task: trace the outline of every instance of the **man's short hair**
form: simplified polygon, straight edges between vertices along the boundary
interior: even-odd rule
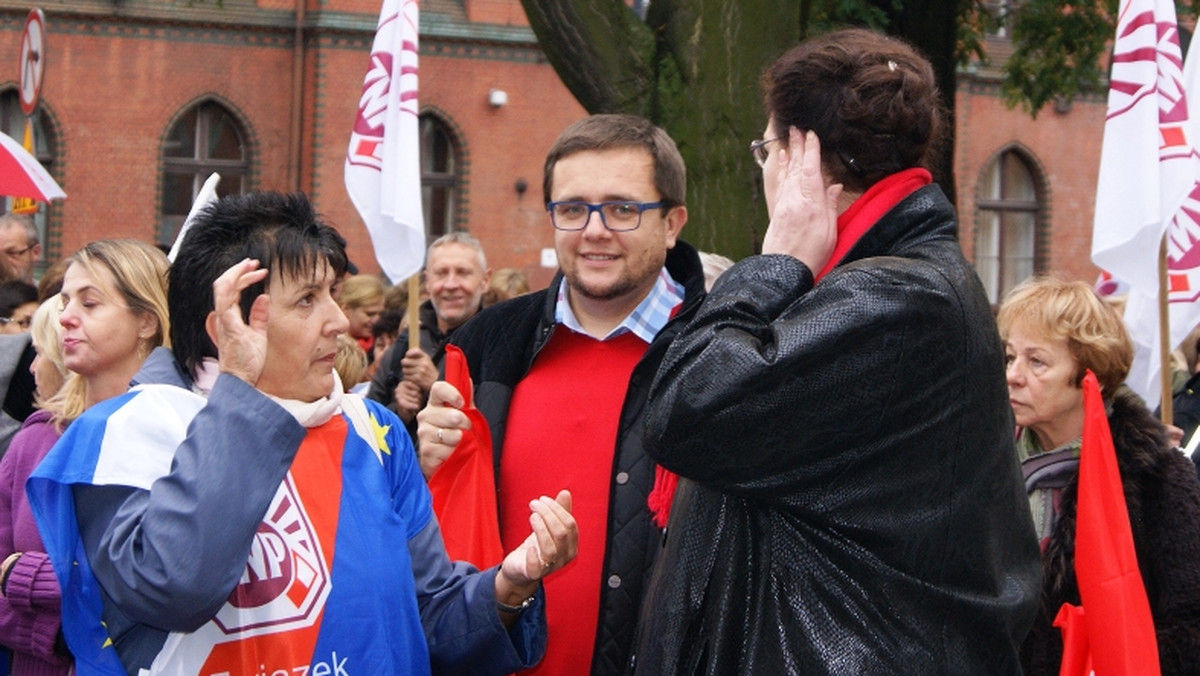
[[[481,272],[486,272],[488,268],[485,253],[482,244],[475,238],[466,232],[460,231],[455,231],[440,236],[431,243],[427,248],[426,265],[427,266],[434,250],[441,247],[452,244],[456,244],[471,248],[477,252],[478,260]]]
[[[686,168],[675,143],[665,131],[642,117],[625,114],[600,114],[584,118],[567,127],[560,135],[548,153],[544,166],[543,181],[544,202],[548,204],[552,198],[554,167],[560,159],[579,152],[631,148],[643,148],[653,157],[655,186],[667,208],[684,205],[686,198]]]
[[[35,221],[32,214],[20,214],[11,212],[0,215],[0,230],[5,230],[15,227],[22,227],[25,233],[27,241],[27,245],[33,245],[39,243],[39,235]]]
[[[206,330],[206,319],[214,307],[212,284],[225,271],[244,258],[257,259],[269,272],[268,277],[243,291],[240,303],[244,319],[248,319],[250,308],[256,298],[265,291],[272,277],[279,275],[290,277],[310,274],[326,261],[338,278],[345,273],[347,262],[344,239],[316,213],[307,197],[303,193],[253,192],[223,198],[202,210],[185,236],[169,274],[168,295],[173,349],[180,362],[193,374],[205,357],[217,357],[217,350]]]

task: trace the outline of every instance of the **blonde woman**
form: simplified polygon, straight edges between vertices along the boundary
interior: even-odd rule
[[[25,480],[62,434],[66,426],[91,405],[123,392],[153,347],[166,344],[168,333],[165,288],[167,260],[158,248],[133,240],[101,240],[88,245],[70,257],[61,294],[46,301],[34,314],[31,338],[38,353],[31,368],[37,381],[40,409],[28,418],[0,462],[0,556],[4,556],[0,574],[0,642],[13,651],[13,675],[57,675],[71,672],[71,660],[58,639],[60,623],[60,589],[32,517],[24,489]]]
[[[43,302],[33,314],[31,322],[31,339],[35,352],[35,356],[30,366],[36,384],[35,403],[40,408],[45,408],[45,403],[60,390],[70,372],[66,368],[63,361],[59,320],[62,309],[61,297],[56,293]]]
[[[1012,290],[1000,307],[997,322],[1005,346],[1010,404],[1019,430],[1016,449],[1022,462],[1035,528],[1041,543],[1043,574],[1040,611],[1020,650],[1024,673],[1031,676],[1060,674],[1063,648],[1061,633],[1052,623],[1063,602],[1081,605],[1076,573],[1075,533],[1077,521],[1078,460],[1084,423],[1082,379],[1087,369],[1096,375],[1105,404],[1128,510],[1138,562],[1154,622],[1162,674],[1195,674],[1200,642],[1200,490],[1192,463],[1171,447],[1163,426],[1123,383],[1133,358],[1133,345],[1119,315],[1096,296],[1090,284],[1047,277],[1028,280]]]
[[[374,339],[372,328],[384,308],[385,286],[378,276],[361,274],[349,277],[344,283],[339,300],[340,305],[349,322],[348,334],[357,341],[360,347],[370,356]]]

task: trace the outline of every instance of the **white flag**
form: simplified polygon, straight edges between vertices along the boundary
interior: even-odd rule
[[[1175,243],[1177,217],[1197,182],[1198,165],[1185,89],[1177,22],[1173,0],[1121,0],[1097,192],[1091,259],[1100,267],[1130,285],[1124,319],[1135,344],[1135,361],[1127,382],[1153,408],[1160,400],[1158,296],[1158,259],[1162,238],[1171,223],[1171,248],[1181,252],[1184,245]],[[1194,321],[1179,333],[1180,340],[1192,327]]]
[[[345,163],[344,180],[350,197],[368,229],[379,266],[394,284],[418,272],[424,260],[425,244],[419,162],[418,85],[418,0],[384,0]]]
[[[185,235],[193,224],[196,217],[202,209],[218,200],[216,192],[217,186],[222,177],[214,171],[206,180],[199,191],[187,216],[168,254],[168,260],[174,263]]]

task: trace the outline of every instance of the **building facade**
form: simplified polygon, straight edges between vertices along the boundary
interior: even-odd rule
[[[202,181],[214,170],[222,174],[221,194],[252,189],[304,190],[348,240],[351,259],[365,272],[377,271],[370,240],[343,187],[343,165],[381,0],[44,0],[48,47],[40,106],[34,118],[37,153],[70,197],[41,211],[45,265],[100,237],[129,236],[170,245]],[[553,272],[552,234],[541,203],[541,172],[545,151],[565,126],[585,114],[543,56],[518,0],[425,0],[421,3],[420,94],[424,204],[431,237],[449,230],[468,230],[484,243],[492,268],[514,267],[526,272],[534,289],[547,284]],[[1089,260],[1091,222],[1105,107],[1102,96],[1032,116],[1003,106],[995,71],[976,67],[962,72],[957,97],[956,173],[962,244],[995,299],[1030,273],[1054,270],[1073,278],[1093,279],[1097,272]],[[20,35],[31,3],[0,0],[0,129],[19,139],[24,121],[17,98]],[[1003,39],[992,45],[1003,57]]]

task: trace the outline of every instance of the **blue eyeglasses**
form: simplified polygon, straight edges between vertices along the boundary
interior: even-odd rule
[[[604,227],[610,231],[621,232],[636,230],[640,225],[642,212],[649,209],[668,208],[670,204],[664,201],[653,202],[609,201],[598,203],[589,203],[581,201],[554,201],[547,204],[553,225],[556,229],[564,231],[579,231],[585,229],[592,213],[599,212]]]

